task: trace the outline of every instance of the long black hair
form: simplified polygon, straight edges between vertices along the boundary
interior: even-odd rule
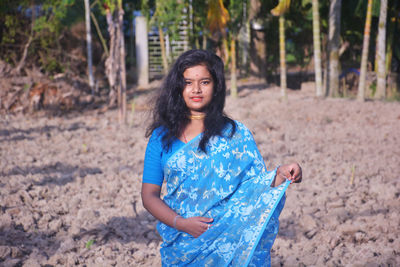
[[[234,121],[227,116],[223,111],[225,103],[226,91],[226,86],[224,74],[224,65],[221,59],[216,55],[209,51],[203,50],[189,50],[180,55],[164,80],[153,111],[153,120],[146,133],[146,137],[150,136],[153,131],[159,127],[165,127],[167,131],[162,140],[165,149],[169,149],[173,140],[181,135],[182,131],[190,121],[188,117],[191,114],[183,99],[182,92],[185,86],[185,82],[183,74],[186,69],[198,65],[205,65],[212,77],[214,85],[213,92],[213,96],[211,102],[207,107],[205,111],[206,115],[204,122],[204,130],[202,138],[199,144],[199,148],[206,153],[206,145],[211,137],[221,135],[223,130],[229,122],[232,126],[231,137],[236,129],[236,125]]]

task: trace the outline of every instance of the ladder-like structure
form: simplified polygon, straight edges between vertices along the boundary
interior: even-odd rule
[[[162,78],[163,74],[163,68],[161,52],[160,44],[160,40],[157,28],[154,28],[149,31],[148,38],[149,60],[149,75],[150,79]],[[172,64],[178,56],[189,49],[188,24],[186,20],[183,18],[179,26],[179,36],[178,40],[170,40],[169,36],[165,35],[166,52],[167,54],[168,64]]]

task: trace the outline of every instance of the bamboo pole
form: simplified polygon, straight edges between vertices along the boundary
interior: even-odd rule
[[[313,14],[313,32],[314,54],[315,70],[316,92],[316,96],[318,97],[323,97],[322,82],[321,58],[321,52],[320,31],[320,24],[319,9],[318,0],[313,0],[312,2]]]
[[[357,96],[357,100],[362,101],[366,100],[365,99],[365,92],[366,76],[367,72],[368,52],[369,46],[370,32],[372,13],[372,0],[368,0],[367,13],[364,34],[363,46],[361,63],[360,74],[360,78]]]
[[[237,98],[237,85],[236,66],[236,45],[235,40],[232,35],[231,38],[231,52],[230,50],[231,58],[231,89],[230,87],[232,97]]]
[[[285,19],[283,14],[279,16],[279,37],[280,57],[280,78],[281,96],[284,101],[288,100],[287,99],[287,91],[286,93],[287,86],[286,65],[285,41]]]

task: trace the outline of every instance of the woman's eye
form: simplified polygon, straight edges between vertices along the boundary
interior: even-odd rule
[[[185,81],[186,86],[187,85],[191,85],[192,83],[189,81]]]
[[[202,84],[207,85],[211,82],[208,81],[203,81]]]

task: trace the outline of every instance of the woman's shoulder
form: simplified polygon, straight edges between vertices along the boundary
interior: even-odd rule
[[[247,127],[241,122],[237,120],[234,120],[234,122],[236,125],[236,127],[243,128],[247,129]]]
[[[162,126],[155,128],[152,132],[149,141],[150,142],[162,142],[163,135],[164,136],[167,132],[168,130],[163,126]]]
[[[168,130],[167,130],[165,126],[160,126],[156,128],[155,128],[152,133],[152,137],[154,135],[160,136],[161,134],[161,136],[167,133]]]
[[[240,138],[245,141],[254,141],[254,137],[252,132],[246,125],[241,122],[235,120],[236,127],[235,136],[236,134],[238,138]]]
[[[245,124],[239,121],[235,120],[234,121],[236,128],[236,130],[240,132],[247,131],[245,132],[250,131]]]
[[[233,122],[233,124],[229,123],[225,126],[224,133],[229,135],[241,133],[246,132],[250,132],[248,128],[241,122],[236,120],[232,120]]]

